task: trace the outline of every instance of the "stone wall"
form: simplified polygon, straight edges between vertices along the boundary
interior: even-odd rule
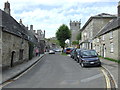
[[[106,34],[104,34],[104,40],[102,39],[103,37],[103,35],[99,37],[94,39],[93,42],[93,46],[94,48],[100,56],[103,56],[103,51],[105,54],[105,57],[112,58],[118,60],[120,60],[120,45],[119,47],[120,43],[119,36],[120,33],[118,33],[120,30],[118,29],[114,31],[113,32],[113,38],[110,38],[110,32]],[[110,44],[113,43],[114,47],[113,48],[113,52],[111,52],[111,48]],[[105,52],[103,50],[103,45],[105,45]],[[100,41],[97,40],[98,38],[99,40]]]
[[[0,66],[2,66],[2,28],[0,26]]]
[[[119,26],[118,33],[118,60],[120,60],[120,28]]]
[[[70,25],[71,35],[71,44],[72,42],[72,41],[76,41],[78,39],[76,38],[79,33],[80,27],[80,22],[78,21],[70,21]]]
[[[2,48],[2,63],[3,67],[10,66],[11,65],[12,53],[13,52],[14,52],[13,59],[13,64],[20,62],[23,62],[24,60],[28,60],[29,52],[29,48],[28,41],[24,40],[21,40],[23,39],[12,34],[6,33],[8,32],[3,32],[2,37],[3,35],[2,39],[3,43]],[[19,50],[23,50],[23,52],[24,53],[20,54],[21,51]],[[20,57],[21,55],[22,59]]]

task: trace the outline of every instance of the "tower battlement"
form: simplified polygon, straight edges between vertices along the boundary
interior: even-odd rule
[[[81,21],[71,21],[70,19],[70,23],[81,23]]]

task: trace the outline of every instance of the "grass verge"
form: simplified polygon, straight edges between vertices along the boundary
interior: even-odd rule
[[[111,61],[116,62],[120,64],[120,60],[116,60],[111,58],[99,56],[101,58]]]
[[[67,54],[65,53],[61,53],[61,55],[63,55],[67,56]]]

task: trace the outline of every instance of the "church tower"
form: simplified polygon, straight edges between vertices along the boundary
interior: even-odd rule
[[[7,0],[7,2],[5,2],[4,7],[4,11],[8,14],[10,15],[10,4]]]
[[[81,24],[81,20],[79,21],[71,21],[70,19],[70,26],[71,34],[71,38],[70,42],[73,43],[71,42],[78,40],[76,38],[80,30]]]

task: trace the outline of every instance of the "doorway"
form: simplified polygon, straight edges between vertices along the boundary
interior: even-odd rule
[[[15,51],[12,51],[11,59],[11,63],[10,66],[13,67],[14,65],[13,66],[14,62],[14,59]]]
[[[25,50],[21,49],[19,51],[19,60],[23,60],[23,51]]]
[[[106,57],[106,48],[104,43],[103,46],[103,57]]]

